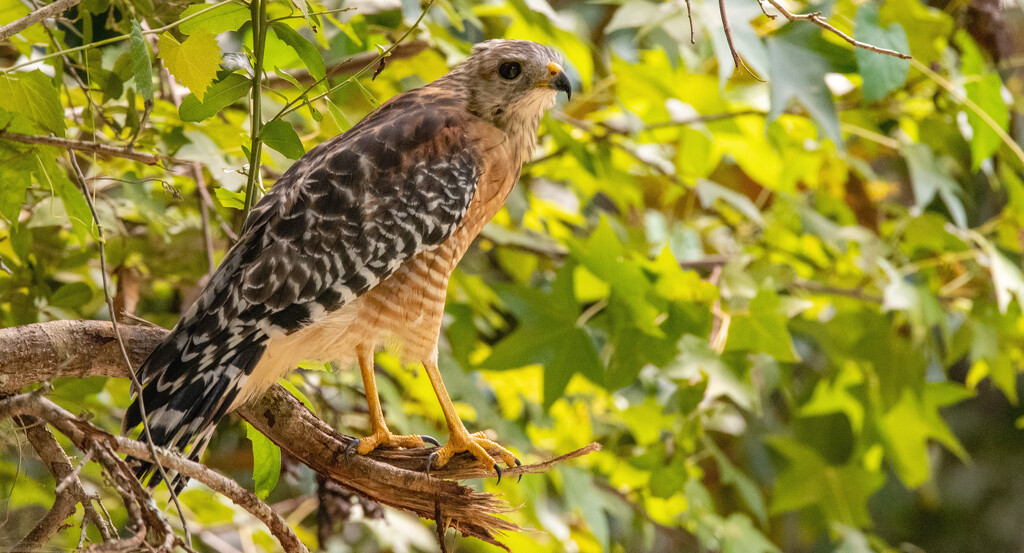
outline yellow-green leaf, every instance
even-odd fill
[[[192,91],[201,102],[204,98],[207,88],[212,84],[221,63],[221,52],[213,34],[208,31],[200,29],[196,31],[181,44],[169,33],[162,34],[158,44],[161,57],[170,73]]]
[[[51,78],[38,71],[13,74],[0,74],[0,108],[10,112],[22,114],[43,128],[60,136],[64,136],[65,126],[63,111],[57,91]]]
[[[198,30],[202,30],[215,35],[222,32],[236,30],[252,17],[249,8],[240,4],[229,3],[218,6],[182,23],[178,28],[182,33],[187,35],[192,34]],[[179,18],[183,19],[196,13],[213,7],[206,4],[196,4],[184,9]]]

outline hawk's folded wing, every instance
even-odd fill
[[[424,88],[395,98],[342,135],[319,145],[293,165],[255,207],[238,242],[233,246],[195,304],[138,371],[155,442],[184,447],[192,435],[207,428],[227,411],[249,371],[258,363],[269,334],[291,333],[364,293],[396,271],[405,260],[444,241],[457,229],[473,198],[484,167],[483,159],[494,129],[433,89]],[[124,426],[131,429],[142,422],[137,400],[125,415]]]

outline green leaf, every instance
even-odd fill
[[[221,62],[221,53],[220,48],[213,34],[208,31],[200,29],[196,31],[183,42],[179,43],[171,34],[167,33],[162,34],[158,44],[160,55],[169,71],[202,101],[206,91],[215,78]]]
[[[968,99],[978,106],[1003,131],[1007,130],[1009,122],[1009,109],[1003,99],[1001,91],[1002,83],[998,74],[990,73],[983,76],[971,78],[964,86]],[[972,169],[977,171],[980,166],[981,162],[997,152],[1003,143],[1002,139],[996,129],[972,109],[966,109],[967,117],[973,133],[970,141],[972,158]]]
[[[190,94],[183,100],[179,110],[179,115],[183,121],[196,122],[204,120],[218,113],[246,95],[253,85],[250,79],[242,75],[232,73],[224,79],[212,85],[206,92],[205,99],[201,103],[195,94]]]
[[[282,120],[274,120],[264,126],[261,135],[263,143],[291,159],[299,159],[305,152],[304,147],[294,129],[290,124]]]
[[[748,197],[739,192],[727,188],[707,179],[698,178],[695,189],[703,207],[710,208],[717,200],[721,200],[735,209],[760,226],[764,226],[765,223],[760,211]]]
[[[809,400],[800,407],[799,414],[803,417],[840,413],[845,415],[853,432],[858,434],[863,430],[865,415],[865,406],[858,398],[852,389],[862,383],[862,377],[859,371],[847,366],[842,366],[833,380],[824,379],[819,381]]]
[[[228,31],[236,30],[246,22],[250,20],[251,13],[249,8],[241,4],[230,3],[219,6],[181,24],[178,28],[182,34],[190,35],[199,30],[215,35]],[[188,7],[180,14],[179,19],[183,19],[193,14],[212,7],[208,4],[196,4]]]
[[[860,48],[855,48],[854,52],[863,82],[863,99],[868,102],[877,101],[904,84],[909,71],[911,61],[873,52]],[[854,20],[855,30],[855,38],[865,43],[903,53],[910,51],[906,33],[901,25],[894,23],[884,29],[879,26],[879,5],[873,1],[860,5]]]
[[[67,173],[56,163],[56,158],[37,152],[36,157],[37,166],[35,172],[37,181],[44,187],[53,191],[63,204],[75,235],[81,244],[85,243],[93,228],[93,221],[91,211],[82,193],[76,185],[67,177]]]
[[[249,423],[245,423],[247,438],[252,442],[253,462],[253,479],[255,483],[255,493],[261,499],[265,499],[276,486],[281,472],[281,449]]]
[[[796,100],[808,111],[825,136],[839,146],[843,144],[838,120],[832,95],[824,80],[825,75],[833,70],[832,66],[822,55],[799,44],[769,36],[768,40],[771,106],[768,119],[773,120],[779,117],[786,109],[791,100]]]
[[[10,74],[0,74],[0,108],[6,111],[23,115],[48,131],[63,137],[65,130],[64,112],[58,94],[58,89],[51,78],[38,71]]]
[[[550,408],[554,401],[562,396],[565,389],[573,374],[580,372],[596,383],[602,383],[601,372],[603,368],[592,341],[587,333],[581,329],[574,329],[559,335],[553,335],[551,345],[555,350],[554,357],[544,366],[543,397],[543,404],[545,408]]]
[[[749,314],[734,317],[729,327],[725,351],[764,352],[779,361],[791,362],[799,360],[787,327],[787,320],[780,307],[780,301],[774,290],[762,289],[750,303]]]
[[[770,542],[753,524],[749,517],[741,513],[732,513],[717,530],[721,543],[721,553],[780,553],[780,549]]]
[[[603,382],[603,367],[590,337],[585,330],[575,325],[579,310],[572,293],[572,265],[570,262],[558,272],[550,294],[535,289],[502,285],[496,287],[506,305],[521,323],[514,332],[497,344],[480,366],[492,370],[509,370],[535,364],[544,365],[543,395],[545,409],[561,396],[572,375],[578,372],[597,383]]]
[[[152,62],[150,55],[149,45],[144,36],[138,21],[133,18],[131,22],[131,35],[129,49],[131,60],[131,66],[137,91],[148,101],[153,100],[153,85]]]
[[[231,191],[223,187],[219,187],[214,190],[215,195],[222,206],[239,210],[244,209],[245,192],[240,192]]]
[[[950,176],[949,171],[940,166],[931,149],[928,145],[920,143],[903,144],[902,150],[908,165],[915,198],[915,207],[920,210],[924,210],[934,199],[937,193],[947,208],[954,223],[961,228],[967,228],[966,213],[962,203],[958,196],[962,193],[960,185]]]
[[[326,74],[326,68],[322,57],[316,46],[283,22],[276,22],[272,24],[272,29],[277,36],[297,53],[306,66],[311,76],[318,80],[323,78]]]
[[[854,461],[841,466],[829,465],[812,449],[792,439],[779,436],[768,438],[769,445],[786,459],[786,465],[780,469],[776,480],[770,513],[775,514],[814,506],[822,510],[829,519],[854,526],[866,526],[872,522],[867,507],[867,502],[871,495],[882,486],[886,478],[881,472],[867,470]]]
[[[1016,297],[1021,308],[1024,309],[1024,274],[1018,266],[1008,259],[987,239],[982,235],[976,233],[975,237],[986,253],[993,284],[996,293],[997,303],[1000,313],[1006,314],[1013,297]]]
[[[907,487],[917,487],[926,482],[930,474],[930,462],[928,452],[928,439],[930,434],[928,426],[921,415],[919,404],[911,390],[905,390],[899,402],[884,415],[880,425],[885,442],[888,446],[889,458],[901,480]]]
[[[301,84],[297,79],[288,73],[275,66],[274,69],[274,73],[291,84],[297,89],[301,90],[305,88]]]
[[[78,308],[87,303],[92,299],[93,295],[92,288],[87,284],[83,282],[75,282],[60,286],[48,300],[50,305],[70,309]]]
[[[583,470],[566,466],[559,469],[564,491],[564,500],[570,509],[579,510],[594,536],[601,545],[604,551],[608,551],[610,533],[605,496],[599,492],[600,488],[595,484],[595,476]]]
[[[594,275],[607,283],[611,290],[610,304],[629,324],[653,336],[660,337],[664,335],[655,322],[662,313],[648,300],[652,285],[639,264],[619,240],[607,217],[603,217],[586,242],[570,242],[570,254],[583,266]]]
[[[707,340],[693,335],[684,335],[679,341],[680,354],[672,364],[665,368],[664,375],[677,381],[683,386],[687,386],[692,382],[706,382],[702,400],[707,401],[722,398],[727,398],[743,409],[752,410],[756,408],[757,394],[736,368],[726,364],[721,355],[712,350]]]
[[[742,499],[756,516],[761,524],[767,524],[767,511],[762,494],[754,481],[736,467],[720,449],[710,439],[704,439],[702,443],[711,453],[719,468],[722,482],[734,486]]]
[[[0,186],[0,216],[12,223],[17,223],[23,206],[26,200],[26,193],[32,182],[32,173],[36,167],[35,153],[19,152],[11,158],[2,160],[3,168],[3,186]],[[4,123],[0,116],[0,129]]]

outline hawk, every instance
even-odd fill
[[[467,59],[438,80],[390,99],[344,133],[317,146],[292,165],[253,209],[236,244],[230,249],[201,294],[170,333],[137,370],[142,387],[124,415],[125,432],[143,422],[138,395],[144,400],[152,439],[158,446],[176,447],[198,461],[220,417],[260,395],[304,358],[359,365],[370,413],[372,433],[353,444],[361,455],[380,447],[425,447],[424,438],[438,446],[431,454],[427,469],[442,467],[455,454],[466,450],[500,478],[502,469],[488,451],[497,451],[505,465],[520,464],[513,454],[480,433],[471,434],[457,415],[439,372],[437,346],[449,277],[473,240],[503,204],[533,150],[541,117],[554,104],[558,90],[572,94],[559,54],[547,47],[523,40],[492,40],[476,44]],[[397,342],[404,363],[422,363],[443,410],[451,439],[443,446],[426,436],[392,434],[384,419],[375,384],[373,354],[377,347]],[[137,471],[141,479],[150,474],[153,466],[143,462]]]

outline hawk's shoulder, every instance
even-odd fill
[[[456,230],[472,201],[492,147],[501,140],[500,131],[466,111],[463,100],[428,86],[392,99],[347,132],[316,147],[289,169],[255,208],[242,239],[251,245],[240,249],[239,274],[235,275],[243,301],[268,312],[260,314],[271,326],[290,333],[323,312],[334,310],[375,286],[414,254],[442,243]]]

